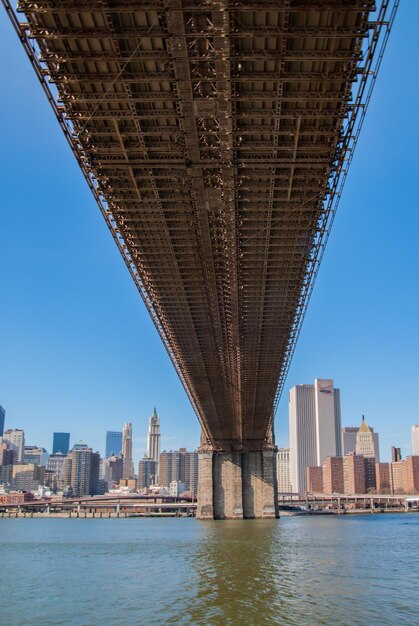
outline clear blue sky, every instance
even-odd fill
[[[197,421],[161,343],[13,30],[0,10],[1,139],[0,320],[0,404],[6,408],[6,427],[24,428],[27,442],[51,448],[53,430],[71,431],[72,441],[82,439],[103,453],[105,431],[122,428],[123,421],[133,421],[135,456],[144,452],[148,418],[155,404],[161,417],[164,448],[197,447],[199,434]],[[288,441],[287,389],[296,384],[312,382],[315,377],[331,377],[341,389],[343,425],[357,425],[363,415],[379,433],[383,459],[388,458],[391,444],[401,446],[404,454],[410,453],[410,425],[419,421],[419,275],[418,120],[419,80],[417,44],[419,1],[404,0],[399,11],[329,243],[276,418],[277,441],[282,445]]]

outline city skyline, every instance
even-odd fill
[[[5,408],[7,424],[24,429],[29,441],[48,448],[52,430],[71,431],[87,440],[94,449],[102,449],[103,432],[131,420],[134,428],[133,456],[140,459],[146,447],[146,418],[155,402],[166,419],[166,448],[196,447],[200,432],[196,417],[95,205],[19,43],[8,24],[0,23],[2,58],[10,83],[0,104],[4,119],[10,120],[5,130],[2,169],[4,176],[4,233],[20,233],[20,246],[13,237],[5,237],[0,251],[4,276],[2,295],[7,305],[0,309],[1,323],[4,330],[3,357],[0,367],[0,401]],[[417,126],[391,115],[396,108],[410,111],[407,100],[418,95],[418,81],[411,80],[411,53],[408,34],[419,13],[419,7],[412,6],[410,12],[402,4],[389,43],[343,197],[286,384],[286,389],[314,377],[332,376],[342,392],[342,424],[357,424],[362,414],[380,433],[383,460],[388,458],[391,445],[401,447],[404,454],[411,448],[409,427],[419,419],[415,390],[418,385],[416,320],[419,309],[419,299],[410,286],[416,282],[419,250],[416,244],[419,217],[415,209],[415,186]],[[283,393],[276,420],[276,442],[281,447],[287,444],[287,394]],[[110,319],[124,320],[117,333],[110,332]],[[394,207],[403,207],[403,219],[394,220]],[[21,172],[25,170],[25,186],[21,186]],[[114,383],[105,387],[102,381],[110,379]],[[390,298],[387,281],[393,285]],[[61,212],[57,226],[57,205]],[[21,119],[32,121],[22,126]],[[27,188],[32,192],[28,203]]]

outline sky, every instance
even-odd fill
[[[70,431],[72,443],[81,440],[104,453],[105,430],[119,430],[127,420],[132,422],[135,461],[145,452],[148,419],[155,405],[161,418],[162,449],[196,448],[199,442],[199,424],[160,340],[22,48],[4,13],[0,11],[1,142],[0,149],[0,403],[6,410],[6,428],[24,428],[27,442],[51,449],[53,431]],[[317,378],[332,378],[341,391],[343,425],[359,425],[362,414],[380,435],[381,459],[389,460],[391,445],[401,446],[403,455],[411,454],[411,424],[419,422],[419,262],[418,125],[419,74],[416,45],[419,1],[403,0],[390,39],[313,294],[277,412],[275,426],[277,444],[288,444],[288,390],[296,384],[311,383]]]

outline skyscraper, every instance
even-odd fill
[[[198,451],[192,451],[190,452],[185,452],[185,483],[186,489],[192,492],[195,496],[197,495],[198,477]]]
[[[107,431],[106,436],[105,457],[108,458],[113,455],[118,457],[122,452],[122,431]]]
[[[356,447],[355,451],[357,455],[361,455],[365,458],[374,458],[378,464],[380,460],[379,455],[379,442],[378,433],[374,433],[373,428],[369,427],[365,420],[364,416],[362,416],[362,420],[360,428],[358,430],[356,438]]]
[[[154,460],[158,465],[160,454],[160,421],[155,406],[153,413],[149,419],[149,425],[147,443],[147,457]]]
[[[277,471],[278,493],[287,493],[291,492],[290,473],[290,448],[279,448],[277,455]]]
[[[391,461],[394,462],[398,462],[402,460],[401,452],[401,448],[399,447],[392,446],[391,451]]]
[[[147,457],[145,457],[139,462],[138,473],[138,480],[137,482],[138,488],[147,488],[156,483],[157,464],[155,460]]]
[[[68,454],[70,446],[70,433],[60,432],[53,432],[53,439],[52,454],[60,453],[64,455]]]
[[[419,425],[417,424],[416,424],[412,426],[412,456],[419,456]]]
[[[2,437],[4,432],[5,415],[6,413],[4,408],[0,405],[0,437]]]
[[[160,454],[159,475],[159,484],[164,487],[169,487],[170,483],[174,481],[180,481],[181,483],[185,483],[185,460],[186,448],[181,448],[177,451],[164,451]]]
[[[32,463],[39,466],[46,466],[48,457],[49,455],[45,449],[37,446],[26,446],[25,444],[24,451],[24,463]]]
[[[122,452],[124,459],[124,478],[134,478],[134,468],[132,456],[132,423],[125,423],[123,428],[122,437]]]
[[[311,466],[321,466],[325,458],[340,456],[341,452],[340,433],[341,424],[340,397],[340,390],[333,387],[333,379],[316,379],[314,385],[299,385],[292,388],[289,395],[290,443],[290,478],[292,491],[302,493],[306,492],[306,467]]]
[[[341,451],[342,457],[352,452],[355,452],[356,448],[356,437],[359,427],[343,427],[341,430]]]
[[[25,442],[24,431],[20,429],[9,429],[4,432],[3,440],[11,444],[12,448],[16,451],[16,463],[23,463],[24,459],[24,450]]]
[[[70,482],[72,490],[74,496],[93,495],[98,494],[99,464],[100,458],[99,453],[93,453],[91,448],[74,449],[68,455],[71,460],[71,477]]]

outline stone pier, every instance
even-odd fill
[[[203,451],[199,452],[199,469],[197,519],[231,519],[274,518],[279,517],[276,476],[276,455],[275,450],[268,450],[241,452],[223,452]]]

